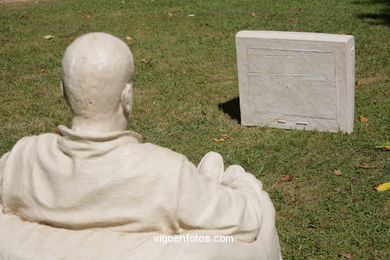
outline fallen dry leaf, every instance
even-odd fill
[[[295,178],[293,176],[289,175],[285,176],[284,176],[280,178],[280,181],[284,182],[288,182],[293,180]]]
[[[169,12],[168,15],[169,16],[173,16],[173,14]]]
[[[340,253],[339,256],[342,257],[343,257],[347,259],[353,259],[353,256],[351,254],[347,253]]]
[[[89,15],[86,15],[82,18],[87,19],[88,19],[92,16]]]
[[[364,117],[365,116],[360,116],[360,122],[367,123],[369,121],[368,118]]]
[[[39,71],[40,73],[44,73],[45,71],[44,67],[40,67]]]
[[[342,175],[342,171],[340,170],[334,170],[333,174],[334,173],[336,175]]]
[[[190,17],[194,17],[196,15],[194,14],[189,14],[186,16]]]
[[[386,191],[390,190],[390,182],[386,182],[386,183],[381,184],[374,187],[374,189],[380,192]]]
[[[55,37],[51,35],[47,35],[45,36],[41,37],[45,39],[47,40],[50,40],[54,38]]]
[[[377,149],[381,149],[385,151],[390,151],[390,142],[386,142],[378,146],[376,146]]]
[[[251,16],[255,17],[256,15],[256,13],[251,13]]]
[[[150,60],[145,59],[141,59],[141,63],[146,64],[150,63]]]
[[[298,9],[299,12],[304,12],[304,9],[300,9],[302,8]]]
[[[224,133],[221,137],[217,138],[213,138],[213,141],[216,142],[223,142],[230,137],[229,135],[225,134]]]
[[[226,140],[223,138],[214,138],[212,139],[213,141],[218,143],[219,142],[223,142]]]
[[[130,41],[134,39],[130,36],[126,36],[125,39],[128,41]]]
[[[360,168],[367,169],[371,169],[379,167],[375,165],[371,165],[366,163],[361,163],[363,164],[358,164],[358,167]]]

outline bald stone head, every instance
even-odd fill
[[[62,61],[63,81],[63,90],[65,98],[71,109],[73,116],[73,123],[72,128],[81,130],[86,125],[91,124],[100,125],[101,131],[120,130],[127,127],[127,121],[131,111],[132,101],[132,87],[130,83],[134,70],[132,53],[126,44],[121,40],[111,35],[104,33],[88,33],[76,39],[66,50]],[[120,125],[104,126],[104,124],[119,124],[111,121],[122,121]],[[122,122],[124,117],[126,123]]]

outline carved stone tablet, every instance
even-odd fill
[[[354,93],[355,71],[354,36],[313,33],[285,32],[267,31],[241,31],[236,35],[241,119],[242,125],[259,126],[266,126],[289,129],[301,129],[337,132],[338,131],[349,133],[353,132],[354,110]]]

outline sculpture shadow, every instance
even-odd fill
[[[354,4],[365,5],[375,5],[379,4],[383,6],[379,11],[380,12],[372,13],[367,13],[357,14],[356,16],[361,19],[366,19],[373,20],[375,21],[368,21],[369,24],[376,25],[385,25],[389,26],[390,24],[390,1],[388,0],[373,0],[369,1],[366,1],[362,2],[358,1],[353,2]]]
[[[232,118],[230,119],[236,120],[240,125],[241,121],[241,117],[240,106],[239,97],[237,97],[224,103],[220,103],[218,106],[219,109],[230,116]]]

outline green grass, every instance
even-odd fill
[[[146,141],[155,143],[185,154],[196,164],[207,151],[213,150],[221,153],[228,164],[240,164],[262,180],[273,201],[277,211],[277,225],[280,236],[284,259],[340,259],[339,253],[349,253],[356,259],[390,259],[390,221],[389,201],[390,191],[381,193],[374,191],[373,186],[390,180],[390,153],[376,150],[374,146],[390,140],[390,36],[389,3],[381,0],[334,0],[324,1],[292,0],[288,1],[276,0],[249,1],[245,0],[172,0],[106,1],[78,0],[50,0],[35,2],[0,5],[0,154],[5,153],[23,136],[56,131],[56,124],[70,124],[70,112],[62,100],[59,85],[61,74],[60,62],[65,48],[78,36],[91,31],[105,31],[123,39],[128,35],[134,39],[127,41],[133,52],[136,64],[135,87],[135,105],[130,128],[141,133]],[[359,82],[356,91],[355,127],[353,134],[329,133],[246,127],[242,126],[219,109],[219,105],[238,97],[238,90],[234,36],[241,29],[298,31],[353,34],[356,41],[356,78]],[[377,169],[361,169],[357,167],[360,162],[378,165]],[[225,133],[231,137],[225,142],[216,143],[211,140]],[[286,175],[295,176],[292,182],[280,182],[280,178]],[[359,121],[360,114],[370,121],[364,124]],[[42,39],[47,34],[56,36],[53,40]],[[341,176],[333,175],[335,169],[343,170]],[[141,63],[142,58],[150,60],[148,64]],[[41,66],[45,68],[45,73],[38,72]]]

